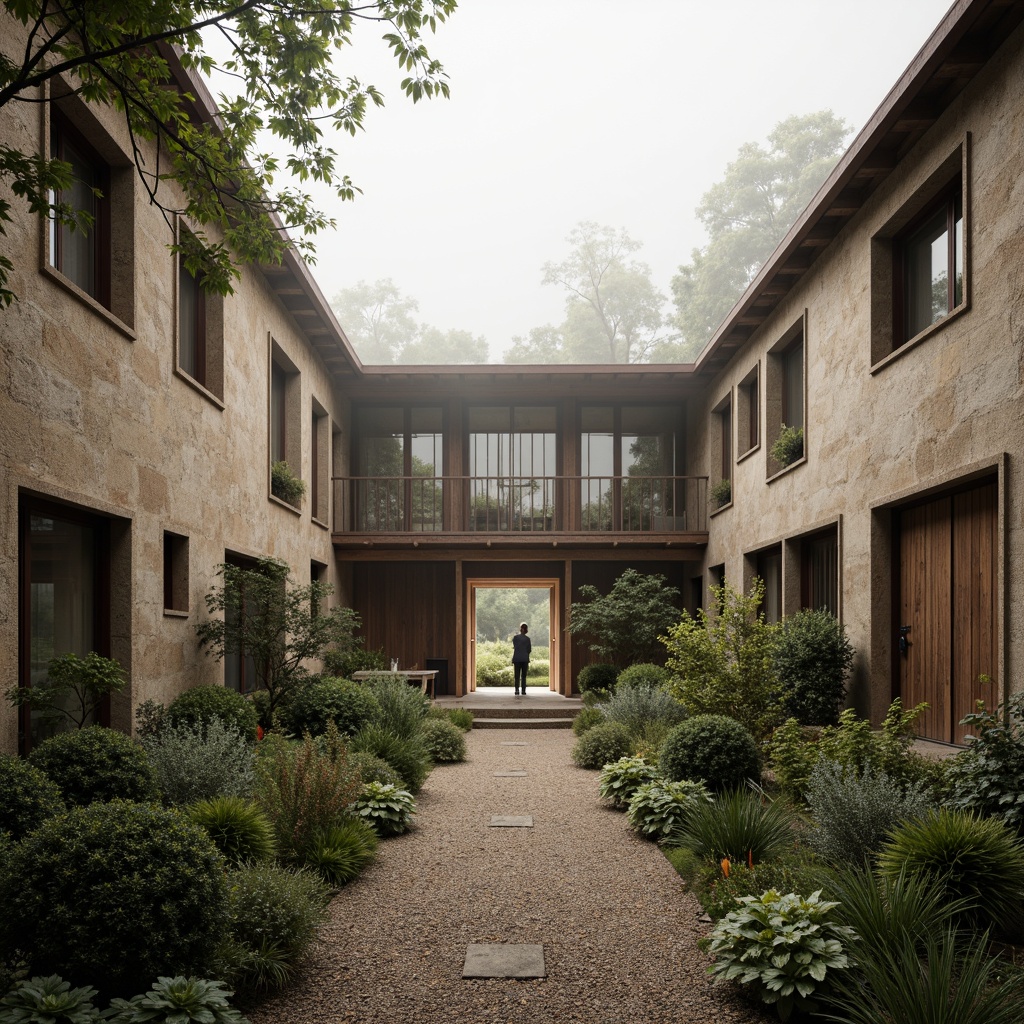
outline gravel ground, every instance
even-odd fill
[[[328,921],[293,985],[249,1015],[253,1024],[333,1022],[503,1024],[681,1024],[685,1022],[764,1023],[764,1016],[709,983],[706,958],[695,946],[705,927],[696,920],[701,909],[656,847],[633,836],[622,813],[607,808],[597,796],[597,773],[574,768],[569,757],[574,738],[569,730],[486,730],[469,733],[467,763],[436,768],[419,796],[415,828],[410,834],[382,842],[376,862],[332,901]],[[543,943],[548,977],[536,980],[463,980],[461,974],[468,943]],[[533,829],[488,828],[491,814],[533,814]],[[495,778],[495,771],[526,768],[526,778]]]

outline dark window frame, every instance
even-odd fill
[[[178,265],[178,369],[204,388],[208,387],[208,368],[207,307],[206,294],[203,289],[201,276],[192,275],[185,266],[182,258],[179,253]],[[194,313],[191,325],[194,342],[193,358],[195,373],[183,366],[182,354],[183,326],[183,312],[182,308],[183,290],[186,281],[190,282],[189,287],[195,291]]]

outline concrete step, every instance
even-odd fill
[[[482,717],[492,719],[564,718],[569,720],[570,724],[579,712],[580,708],[571,706],[564,707],[545,701],[543,705],[532,708],[529,704],[529,697],[522,703],[518,704],[514,707],[494,707],[466,706],[466,709],[473,713],[476,720]]]
[[[522,718],[498,717],[492,717],[492,713],[488,712],[488,717],[474,716],[473,729],[572,729],[572,717],[526,717]]]

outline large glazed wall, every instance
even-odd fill
[[[999,621],[1002,683],[1017,689],[1024,674],[1024,635],[1019,608],[1024,607],[1024,529],[1024,488],[1017,471],[1024,432],[1024,184],[1024,33],[1019,29],[895,170],[712,385],[705,408],[692,421],[706,461],[692,471],[713,471],[717,455],[714,412],[731,393],[735,410],[738,386],[756,364],[764,375],[772,350],[794,325],[806,317],[806,459],[771,479],[765,418],[771,395],[762,403],[761,449],[732,465],[732,504],[712,517],[706,567],[722,565],[733,582],[749,582],[755,552],[824,525],[837,524],[840,540],[841,614],[859,654],[852,698],[877,718],[892,694],[892,507],[984,473],[999,477]],[[964,309],[888,360],[872,354],[872,304],[877,332],[879,279],[872,280],[872,244],[943,168],[965,151],[968,303]],[[797,610],[799,597],[792,580],[785,581],[784,611]]]

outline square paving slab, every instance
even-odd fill
[[[503,771],[494,773],[494,777],[502,778],[507,777],[527,777],[527,771],[515,769],[513,770]]]
[[[489,827],[513,827],[533,828],[533,819],[532,815],[492,815],[489,823]]]
[[[525,741],[501,741],[500,745],[515,746],[523,746],[532,745]]]
[[[463,978],[542,978],[546,976],[543,948],[541,944],[485,943],[473,943],[468,946],[463,972]]]

